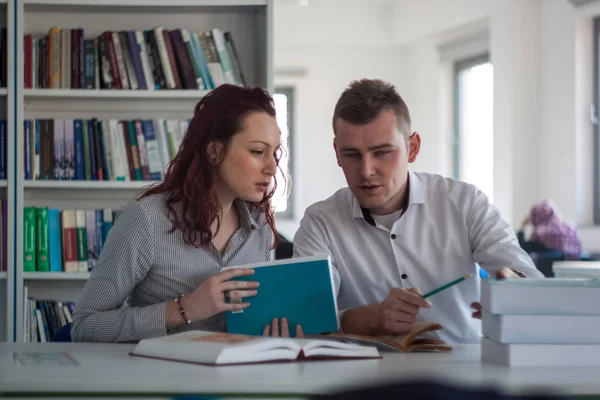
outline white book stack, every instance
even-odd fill
[[[550,278],[546,279],[527,278],[529,279],[481,280],[482,327],[483,335],[481,347],[481,358],[492,363],[514,366],[600,366],[600,280],[592,279]]]

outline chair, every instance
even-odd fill
[[[70,331],[72,323],[67,323],[66,325],[59,329],[59,330],[55,335],[53,339],[53,342],[70,342],[72,341]]]

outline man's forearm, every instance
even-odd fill
[[[377,310],[378,305],[370,305],[347,311],[343,316],[341,323],[342,332],[366,335],[377,335],[382,333],[380,317]]]

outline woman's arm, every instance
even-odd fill
[[[87,282],[76,305],[71,332],[74,341],[121,342],[135,341],[145,338],[166,335],[166,321],[167,301],[144,307],[129,307],[123,304],[134,289],[144,278],[154,263],[155,237],[149,211],[138,201],[126,206],[110,231],[100,257]]]

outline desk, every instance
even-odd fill
[[[600,368],[510,368],[481,361],[479,345],[458,345],[453,352],[441,354],[427,353],[401,354],[386,354],[382,360],[330,361],[222,367],[210,367],[133,357],[127,354],[135,345],[125,344],[54,343],[0,343],[0,396],[48,394],[58,397],[67,393],[98,396],[143,394],[158,397],[184,393],[229,395],[277,396],[302,396],[348,389],[360,386],[420,378],[434,378],[441,382],[470,386],[485,385],[498,388],[508,393],[523,393],[542,388],[546,393],[553,388],[559,393],[574,395],[600,394]],[[77,366],[24,366],[14,359],[14,352],[67,352],[81,365]]]

